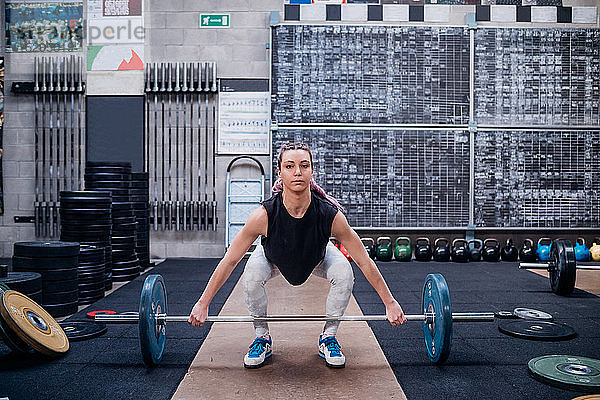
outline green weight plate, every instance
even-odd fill
[[[596,392],[600,391],[600,360],[585,357],[565,355],[546,355],[529,360],[528,367],[530,374],[536,379],[546,384],[574,391],[587,392]]]
[[[431,361],[438,364],[443,363],[448,357],[450,353],[452,341],[452,311],[449,290],[446,282],[444,278],[441,274],[428,274],[423,289],[423,314],[434,314],[432,320],[423,322],[423,332],[428,355]]]
[[[550,258],[554,263],[555,267],[550,270],[550,282],[552,291],[558,295],[569,296],[574,289],[576,276],[576,262],[574,250],[571,242],[567,240],[557,240],[552,243],[550,254]]]
[[[159,364],[162,358],[165,346],[166,336],[165,325],[157,322],[156,314],[167,314],[167,295],[164,281],[161,275],[155,274],[147,277],[144,283],[140,298],[139,313],[139,335],[142,354],[145,363],[150,366]]]

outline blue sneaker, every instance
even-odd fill
[[[327,366],[333,368],[345,368],[345,357],[340,350],[340,346],[337,340],[334,336],[330,336],[323,338],[321,334],[319,337],[319,355],[324,358]]]
[[[270,335],[268,339],[260,337],[256,337],[252,344],[249,347],[249,352],[245,355],[244,360],[244,364],[245,368],[258,368],[264,365],[267,358],[271,356],[272,352],[272,341]]]

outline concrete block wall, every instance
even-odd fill
[[[145,62],[217,61],[218,78],[269,78],[270,62],[267,45],[270,34],[270,11],[283,11],[283,0],[145,0]],[[36,54],[19,54],[9,53],[6,57],[4,143],[3,169],[5,212],[0,218],[0,257],[12,256],[12,246],[15,241],[35,240],[33,224],[14,224],[14,216],[33,216],[34,105],[32,96],[15,96],[10,93],[11,82],[33,80],[33,58]],[[218,215],[220,221],[217,231],[183,232],[151,232],[151,257],[222,257],[225,249],[224,227],[225,173],[232,156],[217,156],[216,194],[219,206]],[[139,72],[102,73],[88,73],[88,92],[95,94],[143,94],[143,74]],[[231,17],[230,29],[199,29],[199,17],[201,13],[229,13]],[[454,23],[463,25],[465,12],[474,12],[474,6],[454,6],[452,13]],[[257,177],[260,172],[250,164],[240,163],[242,167],[234,169],[233,174],[248,177]],[[564,5],[598,5],[597,0],[564,0]],[[268,172],[269,158],[261,155],[260,160]]]

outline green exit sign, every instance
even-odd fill
[[[228,28],[230,25],[230,14],[200,14],[200,28]]]

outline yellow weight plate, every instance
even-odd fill
[[[26,296],[13,290],[10,290],[5,292],[0,305],[0,313],[4,319],[15,333],[24,341],[39,352],[49,356],[58,356],[67,352],[69,348],[69,342],[67,337],[60,325],[53,319],[51,315],[35,302]]]
[[[588,395],[577,397],[571,400],[600,400],[600,394],[596,394],[594,395]]]

